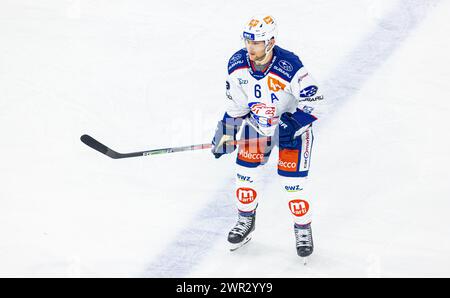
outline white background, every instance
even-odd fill
[[[0,276],[53,277],[325,277],[346,276],[361,277],[450,276],[450,189],[448,178],[450,142],[448,138],[450,81],[448,25],[450,1],[377,1],[373,0],[311,1],[182,1],[30,0],[1,0],[0,9]],[[317,125],[310,176],[315,251],[306,267],[296,255],[291,217],[276,174],[276,151],[264,171],[265,188],[261,196],[254,239],[245,247],[233,253],[227,250],[226,237],[236,218],[233,191],[235,153],[215,160],[208,150],[117,160],[109,159],[81,143],[79,137],[86,132],[119,152],[125,152],[210,142],[225,106],[224,83],[228,58],[243,45],[239,37],[243,25],[254,13],[269,12],[279,23],[279,45],[297,53],[324,90],[332,109]]]

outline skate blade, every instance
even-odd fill
[[[302,257],[302,261],[304,266],[306,266],[308,261],[308,257]]]
[[[234,244],[230,244],[230,251],[235,251],[240,248],[246,244],[252,239],[251,234],[249,234],[242,242]]]

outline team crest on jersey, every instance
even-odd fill
[[[286,86],[286,85],[281,82],[281,81],[270,76],[268,78],[268,86],[270,91],[276,92],[280,90],[284,90]]]
[[[275,116],[276,112],[276,107],[271,105],[266,105],[265,103],[257,102],[252,102],[248,104],[251,110],[251,115],[249,119],[253,124],[262,127],[267,128],[277,124],[280,117]]]
[[[276,108],[275,106],[269,106],[264,103],[258,102],[253,102],[248,104],[253,114],[258,115],[256,116],[261,116],[270,118],[275,116]]]

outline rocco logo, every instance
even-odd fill
[[[298,199],[300,200],[291,200],[289,203],[289,207],[291,211],[294,216],[299,217],[303,216],[307,213],[309,209],[309,205],[307,201]]]
[[[236,195],[239,201],[240,202],[244,204],[249,204],[255,201],[256,197],[257,197],[257,193],[254,189],[250,188],[246,188],[244,187],[242,188],[238,188],[236,192]]]

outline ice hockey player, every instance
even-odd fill
[[[293,215],[297,254],[304,259],[314,251],[311,224],[311,199],[308,193],[307,179],[310,166],[313,138],[312,124],[320,115],[324,99],[319,88],[299,58],[295,54],[276,45],[277,37],[277,24],[272,16],[264,14],[253,16],[245,26],[241,36],[245,44],[244,48],[236,52],[229,60],[226,84],[227,108],[222,120],[218,124],[212,143],[212,152],[216,158],[234,151],[237,146],[226,143],[237,139],[237,135],[242,126],[241,139],[250,140],[259,139],[257,143],[250,142],[239,146],[236,163],[235,192],[238,215],[237,224],[229,231],[228,240],[232,250],[239,248],[250,240],[255,229],[255,220],[261,182],[258,177],[260,166],[266,163],[275,144],[279,146],[278,171],[283,191],[287,199],[289,209]]]

